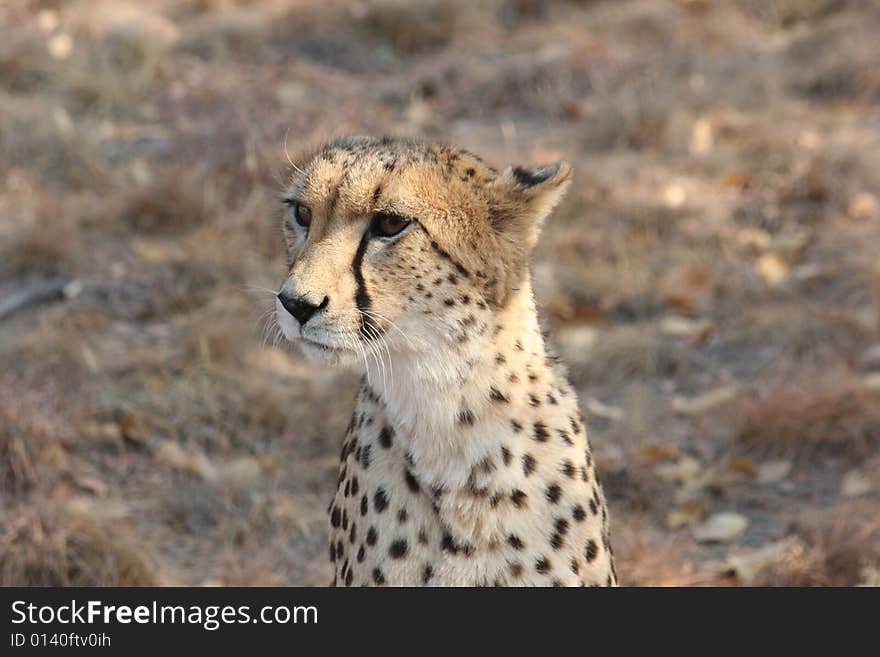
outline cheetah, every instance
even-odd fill
[[[535,168],[515,166],[500,172],[469,151],[441,144],[393,138],[345,137],[322,147],[300,164],[282,200],[288,208],[283,225],[289,271],[276,297],[276,317],[281,330],[310,360],[360,369],[362,381],[341,451],[335,497],[329,507],[330,535],[329,556],[334,568],[333,586],[616,586],[605,499],[599,485],[576,395],[561,366],[547,348],[537,318],[527,262],[542,224],[568,187],[572,170],[566,162]]]

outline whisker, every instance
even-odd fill
[[[249,284],[245,284],[237,286],[240,290],[253,293],[255,292],[269,294],[273,296],[277,296],[279,290],[272,290],[268,288],[261,286]]]
[[[290,128],[288,128],[285,133],[283,141],[283,148],[285,156],[288,162],[293,169],[301,175],[306,175],[304,171],[295,164],[290,156],[287,146],[287,141],[290,130]]]

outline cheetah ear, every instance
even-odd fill
[[[493,228],[502,242],[519,250],[525,250],[526,254],[534,247],[544,221],[563,196],[571,180],[571,167],[566,161],[560,161],[550,165],[529,168],[518,166],[509,167],[492,183],[495,192],[492,204],[491,220]]]
[[[563,160],[551,165],[531,168],[516,166],[509,167],[492,182],[489,204],[490,223],[499,249],[499,260],[497,270],[490,279],[495,282],[493,294],[497,303],[503,304],[511,291],[517,288],[526,274],[529,255],[537,241],[543,222],[562,197],[570,183],[571,166]]]

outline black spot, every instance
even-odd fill
[[[561,472],[566,476],[570,478],[574,478],[576,472],[575,468],[573,464],[570,460],[565,460],[561,466]]]
[[[377,512],[383,512],[387,508],[388,504],[388,500],[384,489],[380,487],[377,491],[374,496],[374,505]]]
[[[493,386],[490,389],[490,399],[495,402],[504,403],[508,403],[509,399],[501,393],[498,389]]]
[[[572,515],[573,519],[577,522],[581,522],[585,519],[586,515],[584,508],[580,504],[573,507]]]
[[[358,562],[361,563],[364,561],[365,557],[365,549],[364,545],[361,545],[359,549],[356,557]]]
[[[380,568],[375,568],[372,573],[373,578],[374,582],[378,585],[383,585],[387,582]]]
[[[459,414],[458,421],[459,425],[464,426],[471,426],[474,424],[475,418],[474,414],[468,409],[463,409]]]
[[[444,533],[441,539],[441,549],[446,552],[456,555],[464,548],[457,543],[449,532],[444,532]]]
[[[590,539],[587,543],[585,550],[585,556],[588,563],[592,563],[596,558],[598,554],[598,546],[594,539]]]
[[[551,565],[549,561],[546,557],[542,557],[536,561],[535,566],[536,571],[541,574],[547,574],[551,569]]]
[[[371,546],[375,546],[378,538],[378,533],[375,527],[371,526],[367,533],[366,540],[367,545]]]
[[[456,284],[458,279],[457,278],[454,274],[450,273],[446,279],[450,282],[449,283],[454,285]]]
[[[512,458],[512,455],[510,451],[506,446],[502,445],[501,447],[502,459],[505,466],[509,466]]]
[[[349,540],[351,544],[355,543],[357,534],[356,531],[356,523],[352,523],[349,535]]]
[[[517,550],[521,550],[524,548],[524,544],[522,540],[518,536],[514,534],[509,534],[507,541],[510,546]]]
[[[569,523],[567,519],[563,518],[557,518],[555,522],[555,528],[557,532],[561,535],[565,535],[567,532],[569,527]]]
[[[495,362],[499,365],[505,364],[506,360],[505,356],[499,353],[500,354],[496,354],[495,358]]]
[[[407,542],[401,538],[392,542],[389,548],[389,556],[393,559],[400,559],[406,556],[408,549]]]
[[[368,469],[371,463],[371,449],[372,445],[368,445],[364,446],[361,453],[361,464],[364,469]]]
[[[408,514],[405,508],[403,508],[399,510],[398,515],[398,521],[401,525],[406,523],[408,518]]]
[[[532,473],[536,470],[536,459],[530,454],[525,454],[522,459],[523,471],[524,476],[528,477]]]
[[[345,585],[346,587],[350,587],[352,583],[353,579],[353,574],[352,570],[348,570],[348,571],[345,577]]]
[[[433,575],[433,569],[431,565],[426,565],[424,568],[422,578],[422,584],[426,584],[432,579]]]
[[[511,562],[510,565],[510,571],[512,576],[516,578],[520,577],[522,575],[523,567],[521,563],[517,562]]]
[[[527,495],[521,490],[518,489],[513,491],[511,495],[511,499],[514,505],[518,508],[522,508],[526,505],[527,501]]]
[[[522,424],[515,420],[511,420],[511,425],[513,429],[514,432],[517,433],[521,432],[523,427]]]
[[[562,491],[559,485],[554,483],[547,487],[546,492],[546,497],[548,501],[554,504],[558,502],[561,496]]]
[[[336,553],[335,544],[331,542],[329,548],[329,553],[331,562],[335,562],[336,560]]]
[[[563,442],[570,446],[574,444],[568,434],[565,430],[559,430],[558,428],[557,432],[559,436]]]
[[[360,508],[360,512],[362,516],[366,515],[368,511],[368,499],[366,494],[364,494],[361,499]]]
[[[589,505],[590,510],[593,515],[598,515],[598,505],[595,499],[591,499]]]
[[[341,523],[341,513],[339,507],[333,507],[331,514],[331,525],[335,528],[339,527]]]
[[[533,394],[529,394],[530,404],[533,407],[539,407],[541,404],[540,400]]]
[[[418,481],[408,468],[405,472],[405,479],[408,487],[411,492],[416,493],[420,491],[420,486]]]
[[[578,574],[579,570],[579,564],[576,558],[572,557],[570,564],[570,568],[571,570],[574,574]]]
[[[534,431],[533,435],[535,440],[539,442],[547,442],[549,435],[549,433],[545,425],[541,422],[536,422],[534,425]]]
[[[379,435],[379,442],[382,447],[386,449],[391,448],[393,441],[393,429],[387,426],[384,426]]]

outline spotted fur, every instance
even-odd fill
[[[596,476],[576,396],[563,370],[547,350],[538,323],[528,272],[528,257],[544,220],[568,186],[571,169],[564,163],[533,169],[515,166],[500,173],[469,152],[447,146],[413,141],[356,137],[330,143],[302,164],[285,197],[289,203],[307,205],[312,217],[308,227],[284,222],[291,267],[278,296],[308,302],[316,312],[301,324],[278,301],[278,321],[287,338],[300,342],[307,357],[358,367],[364,376],[342,449],[336,494],[330,506],[330,555],[337,585],[567,586],[616,584],[604,497]],[[405,228],[393,237],[377,236],[375,218],[384,212],[405,219]]]

